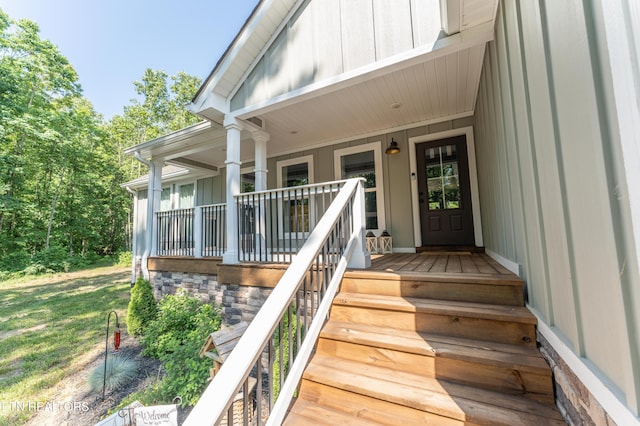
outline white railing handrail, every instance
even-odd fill
[[[338,180],[334,181],[310,184],[280,188],[270,189],[243,193],[233,196],[237,199],[244,198],[248,196],[254,196],[266,194],[271,193],[280,193],[285,192],[298,191],[310,189],[318,187],[323,187],[333,185],[345,184],[349,180]],[[335,188],[335,191],[338,191],[342,188]]]
[[[203,208],[217,207],[221,207],[226,206],[226,203],[217,203],[215,204],[211,204],[195,206],[196,208],[200,208],[205,209]]]
[[[183,212],[194,211],[195,209],[195,207],[192,207],[188,208],[184,208],[174,209],[155,211],[156,215],[160,214],[161,213],[174,213]]]
[[[282,387],[272,410],[267,421],[266,426],[283,424],[282,423],[289,409],[290,402],[296,390],[305,368],[311,356],[317,340],[324,324],[323,318],[327,318],[334,298],[340,285],[343,276],[348,264],[348,260],[355,247],[359,229],[354,229],[348,243],[344,253],[327,288],[323,298],[319,305],[315,316],[306,332],[305,338],[300,347],[297,355]]]
[[[262,350],[270,339],[306,274],[320,252],[329,234],[360,183],[360,179],[351,179],[347,181],[314,229],[294,260],[285,272],[237,344],[233,352],[241,356],[230,356],[215,376],[200,398],[183,425],[192,426],[213,425],[226,414],[230,405],[261,355]],[[351,239],[361,230],[354,229]],[[316,319],[324,318],[316,315]],[[348,248],[353,245],[351,240]],[[334,299],[328,295],[327,299]]]

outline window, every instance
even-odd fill
[[[287,194],[283,195],[283,212],[284,216],[283,225],[283,231],[286,233],[307,233],[310,229],[310,212],[309,199],[302,196],[302,192],[292,191]],[[278,176],[278,187],[295,187],[313,183],[313,156],[306,156],[294,159],[281,161],[277,162]]]
[[[240,188],[241,193],[251,192],[255,192],[255,172],[251,171],[241,173]]]
[[[191,208],[194,206],[194,184],[192,183],[187,184],[179,185],[178,190],[178,209]]]
[[[172,187],[171,186],[162,188],[161,197],[160,210],[162,211],[171,210],[172,208],[171,197],[172,191]]]
[[[341,149],[334,152],[334,158],[336,174],[336,179],[347,179],[360,177],[364,179],[365,197],[365,218],[367,230],[381,230],[385,228],[384,219],[384,209],[381,164],[381,152],[380,143],[374,143]]]

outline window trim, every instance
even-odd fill
[[[277,173],[277,188],[283,188],[282,175],[282,169],[285,167],[298,164],[307,163],[309,177],[308,178],[309,181],[308,184],[314,184],[314,178],[313,155],[308,155],[284,160],[277,161],[276,165]]]
[[[293,165],[306,163],[308,170],[308,184],[314,184],[314,158],[312,154],[303,156],[277,161],[276,165],[277,175],[277,188],[290,188],[283,186],[282,177],[282,171],[284,167]],[[299,238],[304,238],[305,234],[309,234],[311,230],[299,232],[285,232],[284,229],[280,229],[279,234],[279,238],[288,238],[292,237]],[[309,206],[309,214],[311,215],[314,210],[311,204]],[[308,220],[312,221],[311,216]],[[314,200],[310,200],[311,203]]]
[[[380,232],[386,229],[385,205],[384,196],[384,178],[383,171],[381,141],[373,142],[334,150],[334,175],[336,180],[342,180],[341,167],[341,158],[344,156],[370,151],[374,152],[374,165],[376,177],[376,185],[375,189],[369,188],[365,188],[365,192],[376,192],[376,199],[378,223],[378,228],[374,229],[367,229],[367,231]]]

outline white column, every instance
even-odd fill
[[[270,135],[263,131],[255,131],[251,133],[255,143],[255,164],[254,168],[255,180],[255,191],[262,191],[267,189],[267,145]],[[255,217],[256,223],[256,230],[255,241],[256,249],[262,251],[265,255],[269,256],[266,237],[266,221],[265,202],[263,198],[260,198],[258,209],[259,215]]]
[[[225,253],[223,255],[223,263],[232,264],[238,263],[239,246],[238,237],[238,218],[237,207],[234,196],[240,194],[240,147],[242,126],[238,120],[234,117],[225,117],[224,124],[227,134],[227,148],[226,173],[226,227],[227,245]]]
[[[363,181],[360,181],[357,188],[357,192],[354,198],[353,215],[353,222],[354,230],[359,230],[359,237],[349,262],[349,267],[352,268],[365,269],[371,267],[371,257],[366,248],[365,229],[366,218],[365,209],[365,199]]]
[[[164,159],[153,159],[152,161],[154,173],[150,178],[150,183],[152,180],[152,187],[147,195],[152,194],[151,212],[152,224],[150,232],[152,233],[150,250],[151,256],[157,256],[158,236],[158,223],[156,215],[156,212],[160,211],[162,187],[162,170],[164,163]]]
[[[269,134],[263,131],[256,131],[251,134],[255,142],[255,165],[254,169],[255,177],[255,191],[267,190],[267,143],[270,138]]]

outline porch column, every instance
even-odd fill
[[[242,125],[234,116],[226,116],[224,122],[225,129],[227,130],[227,148],[226,173],[226,225],[227,245],[225,253],[223,255],[223,262],[229,264],[238,264],[239,251],[238,232],[238,216],[237,207],[234,196],[240,194],[240,146]]]
[[[353,221],[354,231],[357,230],[359,236],[355,246],[348,265],[350,268],[365,269],[371,267],[371,257],[366,248],[366,242],[365,235],[366,229],[365,225],[366,221],[365,202],[365,197],[363,181],[362,179],[358,185],[354,199],[353,214]]]
[[[152,233],[150,250],[151,256],[157,256],[158,252],[158,222],[156,212],[160,211],[162,187],[162,170],[164,163],[164,158],[159,159],[153,159],[152,161],[154,173],[150,177],[150,182],[153,180],[152,187],[148,193],[148,195],[152,200],[151,208],[152,224],[150,231]]]
[[[255,191],[262,191],[267,189],[267,145],[270,135],[263,131],[259,130],[251,133],[255,143],[255,165],[254,169],[255,179]],[[266,209],[265,200],[259,196],[259,205],[256,206],[258,214],[255,218],[256,224],[255,246],[258,253],[262,253],[268,258],[270,255],[267,248],[266,231]],[[258,257],[262,260],[262,254]]]
[[[267,190],[267,143],[270,138],[269,134],[263,131],[256,131],[251,134],[255,142],[255,165],[254,169],[255,177],[255,191]]]

